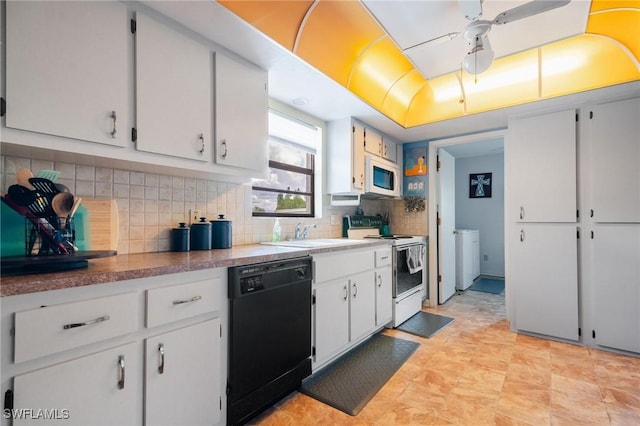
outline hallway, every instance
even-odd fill
[[[294,392],[253,422],[257,425],[450,425],[640,425],[640,359],[512,333],[505,318],[504,295],[466,291],[453,297],[444,305],[428,311],[455,318],[454,322],[429,340],[394,330],[385,330],[386,334],[420,342],[421,346],[356,417],[352,417],[301,394]]]

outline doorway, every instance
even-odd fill
[[[466,157],[480,157],[503,153],[505,130],[495,131],[439,140],[430,142],[428,152],[429,170],[434,170],[433,178],[429,180],[429,194],[434,194],[428,204],[429,208],[428,223],[429,235],[436,236],[436,241],[432,241],[429,257],[429,294],[436,296],[429,298],[429,306],[434,307],[447,301],[455,292],[455,265],[455,252],[450,248],[455,246],[455,229],[461,225],[456,223],[455,206],[455,199],[468,194],[462,193],[457,195],[450,193],[456,191],[455,186],[451,182],[451,171],[445,172],[442,168],[446,162],[450,164],[446,167],[451,167],[449,156],[453,157],[455,166],[455,159]],[[504,219],[499,225],[504,232]],[[500,244],[504,247],[504,237],[501,237]],[[504,214],[504,202],[499,208]],[[504,265],[504,250],[500,254]],[[440,169],[438,169],[438,160],[440,160]],[[477,170],[482,173],[488,170]],[[457,192],[461,192],[460,184]]]

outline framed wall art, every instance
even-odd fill
[[[475,174],[470,174],[469,181],[469,198],[491,198],[492,194],[492,173],[477,173]]]

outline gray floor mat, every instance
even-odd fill
[[[367,403],[393,375],[419,346],[419,343],[409,341],[380,334],[376,334],[369,339],[321,370],[303,381],[300,391],[309,396],[353,416],[357,415]]]
[[[453,318],[443,316],[434,314],[428,312],[420,311],[400,325],[396,329],[427,338],[431,337],[437,333],[454,320]]]

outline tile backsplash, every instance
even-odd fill
[[[2,193],[6,193],[8,186],[15,183],[15,171],[21,168],[29,168],[35,175],[41,170],[56,170],[62,173],[56,182],[66,185],[75,196],[116,199],[119,216],[118,254],[166,251],[169,249],[170,229],[177,226],[179,222],[194,222],[200,216],[213,220],[221,214],[232,221],[232,231],[233,245],[252,244],[271,240],[274,218],[252,218],[251,213],[251,185],[144,172],[49,161],[4,155],[0,157]],[[361,207],[366,215],[389,212],[392,232],[417,235],[427,235],[427,212],[411,213],[405,212],[403,200],[362,200]],[[309,238],[341,238],[343,215],[355,213],[355,207],[329,207],[329,198],[325,196],[322,219],[280,218],[283,239],[292,238],[297,222],[317,225],[309,234]],[[331,225],[331,216],[335,216],[337,224]]]

